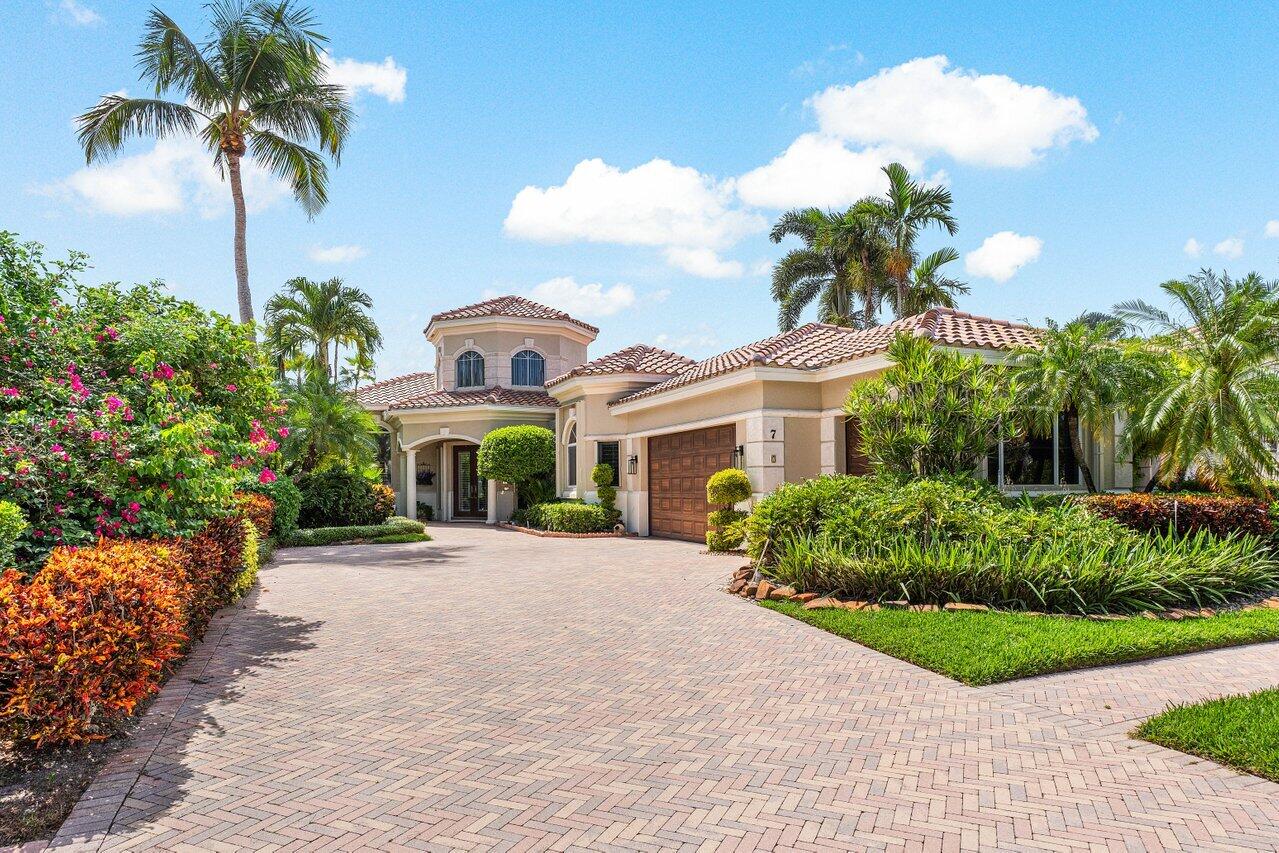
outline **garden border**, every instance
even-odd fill
[[[503,529],[544,538],[569,538],[580,539],[603,538],[621,538],[636,537],[638,534],[625,531],[621,532],[610,531],[586,533],[576,533],[560,531],[549,531],[520,526],[509,522],[498,522],[496,526],[500,529]]]

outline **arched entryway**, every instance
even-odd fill
[[[480,439],[472,436],[447,433],[425,437],[401,448],[405,454],[403,488],[407,515],[417,517],[418,501],[430,505],[436,521],[495,521],[495,484],[479,477],[477,460]],[[424,479],[421,474],[431,470],[432,477]]]

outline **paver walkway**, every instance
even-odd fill
[[[738,560],[698,555],[696,546],[676,542],[542,539],[488,529],[436,526],[437,541],[418,545],[315,548],[281,552],[245,606],[221,615],[204,643],[152,708],[137,742],[102,773],[55,841],[103,849],[694,849],[1049,850],[1276,849],[1279,845],[1279,786],[1126,737],[1134,722],[1166,704],[1279,683],[1279,643],[971,689],[719,592]]]

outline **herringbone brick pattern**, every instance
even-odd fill
[[[102,849],[242,850],[663,849],[1047,850],[1278,849],[1279,786],[1126,737],[1134,721],[1178,701],[1279,683],[1279,643],[970,689],[719,592],[737,560],[698,555],[696,545],[664,541],[540,539],[487,528],[436,527],[437,541],[418,545],[337,547],[283,551],[246,605],[220,616],[205,642],[153,707],[138,741],[97,779],[54,843]]]

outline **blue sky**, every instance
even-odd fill
[[[950,242],[964,255],[953,272],[973,285],[963,309],[1009,319],[1064,318],[1133,297],[1157,298],[1157,283],[1204,266],[1279,276],[1279,80],[1272,65],[1279,6],[1169,3],[1152,15],[1149,5],[997,4],[464,4],[316,2],[340,79],[353,87],[359,118],[341,165],[332,172],[329,207],[313,221],[268,181],[250,184],[250,276],[258,306],[290,276],[340,277],[372,294],[388,346],[378,359],[380,377],[430,366],[421,330],[433,312],[509,291],[543,298],[602,327],[593,355],[642,340],[702,357],[776,331],[766,269],[786,248],[767,241],[767,225],[787,206],[835,206],[877,186],[876,167],[894,157],[951,186],[961,230],[955,238],[927,237],[926,250]],[[61,253],[73,247],[92,255],[91,280],[165,280],[177,294],[228,313],[234,310],[229,194],[188,143],[139,142],[112,164],[85,172],[71,119],[109,91],[143,94],[132,60],[147,4],[98,0],[19,0],[0,39],[0,184],[6,200],[0,225]],[[189,32],[204,33],[195,2],[160,2]]]

